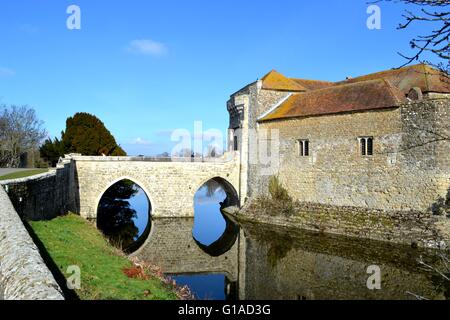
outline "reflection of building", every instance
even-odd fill
[[[298,300],[349,300],[416,299],[406,293],[411,292],[432,299],[449,299],[449,294],[443,285],[445,280],[434,277],[417,267],[417,257],[422,253],[425,259],[438,260],[438,258],[428,256],[426,251],[419,252],[403,246],[387,246],[383,243],[367,240],[356,241],[342,237],[325,236],[307,232],[274,228],[254,225],[242,225],[244,237],[239,248],[239,298],[247,300]],[[380,267],[381,273],[381,290],[371,290],[366,286],[369,276],[368,267],[373,265]],[[427,252],[434,257],[434,252]]]
[[[241,175],[247,196],[255,196],[265,189],[268,175],[261,171],[271,167],[273,174],[278,174],[293,196],[302,201],[343,206],[352,206],[385,209],[428,209],[438,200],[446,197],[450,184],[450,142],[449,138],[450,109],[450,82],[435,70],[425,65],[417,65],[396,70],[382,72],[334,83],[330,82],[288,78],[275,71],[233,94],[226,105],[230,114],[229,149],[240,150],[242,159]],[[271,145],[271,160],[279,159],[279,165],[264,164],[258,157],[267,153]],[[264,133],[267,128],[270,134],[265,138]],[[276,146],[279,141],[279,150],[274,152]]]
[[[300,231],[281,229],[252,224],[243,224],[234,245],[221,255],[215,257],[208,254],[197,244],[192,235],[193,219],[165,218],[154,220],[151,234],[147,241],[134,255],[147,261],[154,262],[162,267],[163,272],[176,275],[225,274],[225,282],[223,288],[226,297],[244,300],[285,299],[291,300],[300,299],[407,299],[405,292],[409,291],[434,299],[442,298],[444,294],[426,273],[416,268],[416,259],[420,253],[427,259],[427,251],[417,251],[403,247],[387,246],[383,243],[366,240],[355,241],[342,237],[326,236]],[[382,290],[376,291],[367,289],[367,266],[378,264],[383,272]]]

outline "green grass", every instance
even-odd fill
[[[37,169],[33,170],[28,170],[16,172],[2,176],[0,177],[0,181],[16,179],[23,178],[27,177],[44,173],[48,172],[48,169]]]
[[[148,280],[129,278],[123,273],[123,269],[133,267],[132,263],[116,249],[110,245],[100,232],[92,225],[82,218],[74,214],[70,214],[50,221],[30,222],[30,226],[62,273],[67,277],[71,275],[66,273],[68,266],[75,265],[81,268],[81,289],[76,291],[77,295],[83,300],[176,300],[177,296],[173,289],[159,279],[150,275]]]

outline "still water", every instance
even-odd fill
[[[303,300],[316,299],[416,299],[416,294],[430,299],[450,299],[450,284],[435,273],[422,269],[417,261],[420,257],[429,264],[443,269],[442,262],[436,252],[373,241],[334,236],[264,225],[247,223],[237,224],[221,212],[220,208],[227,195],[220,183],[211,181],[200,189],[195,196],[195,219],[170,218],[149,220],[151,207],[144,192],[133,183],[111,189],[100,206],[103,210],[103,218],[99,219],[99,226],[108,235],[122,244],[124,249],[143,259],[159,266],[180,285],[188,285],[198,299],[236,300],[273,299]],[[374,267],[380,270],[380,275],[373,277],[372,271]],[[380,289],[374,289],[374,284],[380,280]]]

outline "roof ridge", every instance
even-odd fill
[[[399,98],[397,94],[404,95],[403,94],[399,89],[394,86],[385,78],[380,78],[382,79],[377,79],[375,80],[380,80],[384,82],[385,84],[389,89],[389,91],[391,95],[397,103],[401,103],[402,102]],[[395,93],[396,91],[397,93],[396,95]]]
[[[263,88],[270,90],[270,89],[274,90],[289,91],[307,91],[307,89],[303,86],[281,73],[274,69],[266,74],[261,80],[263,81]],[[269,86],[265,88],[264,85],[269,80]]]
[[[294,80],[310,81],[318,82],[333,83],[333,84],[336,83],[336,82],[325,80],[308,79],[304,78],[298,78],[294,77],[296,78],[288,78],[293,80],[296,81]]]
[[[308,91],[302,94],[307,94],[315,92],[329,90],[336,89],[349,86],[357,86],[371,82],[381,82],[388,81],[384,78],[377,78],[379,79],[374,79],[364,80],[356,82],[346,83],[336,83],[336,85],[334,86],[327,87],[314,90]]]

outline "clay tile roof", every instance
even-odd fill
[[[370,80],[379,79],[385,79],[392,85],[400,90],[406,95],[412,87],[419,87],[424,92],[429,92],[450,93],[450,83],[449,79],[444,77],[441,72],[425,64],[419,64],[398,69],[390,70],[371,74],[336,83],[336,85],[353,83]]]
[[[289,98],[277,108],[259,121],[265,121],[298,117],[322,115],[330,114],[387,108],[397,106],[406,100],[405,95],[399,90],[383,79],[378,79],[340,85],[293,95]]]
[[[315,80],[299,79],[295,78],[291,78],[291,80],[292,80],[299,84],[308,90],[315,90],[325,88],[336,85],[334,82],[324,81]]]
[[[282,91],[296,92],[300,92],[307,91],[303,86],[299,84],[295,81],[286,77],[280,73],[274,70],[273,70],[267,74],[261,79],[263,82],[262,88],[264,89]]]

